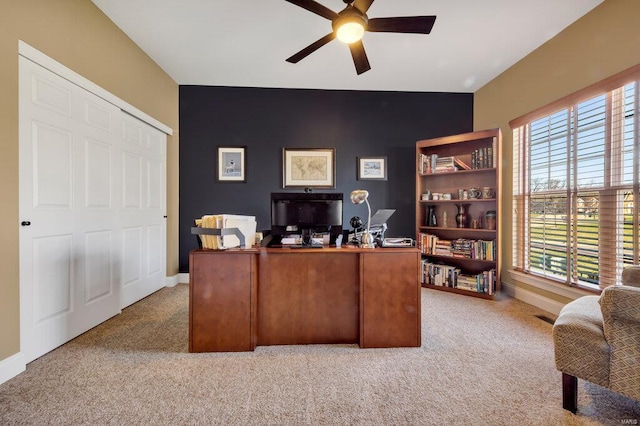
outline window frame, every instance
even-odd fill
[[[633,256],[632,263],[638,263],[640,247],[638,180],[639,155],[640,111],[638,107],[640,94],[640,64],[551,103],[509,122],[513,135],[513,247],[512,270],[529,274],[568,286],[593,291],[618,283],[623,263],[618,262],[615,250],[611,249],[608,257],[601,258],[600,249],[603,243],[599,242],[598,284],[586,284],[577,276],[578,240],[576,223],[579,200],[584,200],[580,193],[597,192],[599,199],[615,200],[616,207],[602,217],[599,203],[598,232],[602,238],[602,230],[616,229],[615,237],[625,229],[620,220],[626,208],[626,197],[629,192],[634,196],[632,228]],[[549,195],[554,191],[535,192],[531,187],[531,124],[543,119],[551,120],[553,115],[566,111],[566,115],[567,155],[564,160],[567,167],[565,187],[554,192],[566,194],[566,254],[564,276],[559,278],[547,273],[536,272],[536,268],[532,268],[529,250],[531,243],[531,201],[533,197]],[[578,106],[602,95],[606,95],[604,128],[606,145],[604,152],[603,186],[592,189],[578,185],[577,163],[578,153],[576,143],[579,132],[584,130],[577,125],[576,111]],[[633,123],[633,182],[625,184],[621,176],[615,172],[621,173],[625,166],[620,160],[625,149],[624,128],[617,129],[611,125],[612,114],[624,118],[625,85],[635,82],[635,99]],[[546,164],[549,168],[552,163],[551,157]]]

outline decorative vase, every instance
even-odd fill
[[[458,228],[465,228],[467,227],[468,219],[468,215],[467,211],[470,204],[456,204],[458,211],[456,215],[456,224]]]
[[[487,229],[491,230],[495,230],[496,228],[496,211],[487,211],[485,215],[486,221],[486,225]]]
[[[436,212],[435,211],[436,206],[431,204],[428,208],[426,222],[427,222],[427,226],[433,227],[437,226]]]

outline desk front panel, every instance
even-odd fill
[[[331,250],[284,250],[261,251],[259,265],[258,306],[258,345],[345,343],[359,343],[359,253]]]
[[[419,347],[421,343],[421,286],[419,278],[420,266],[420,254],[416,251],[373,251],[362,254],[361,321],[361,337],[360,346],[364,348],[399,347]]]
[[[224,252],[209,250],[195,250],[190,253],[189,352],[242,351],[254,350],[256,341],[255,306],[257,283],[257,253],[248,251]]]

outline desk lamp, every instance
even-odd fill
[[[369,230],[370,230],[371,211],[369,202],[367,201],[369,195],[368,191],[364,190],[355,190],[351,192],[350,197],[352,203],[356,204],[360,204],[364,202],[367,204],[368,211],[368,215],[367,226],[362,236],[361,241],[361,247],[366,248],[375,248],[375,244],[373,244]]]

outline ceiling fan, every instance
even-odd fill
[[[423,16],[376,18],[369,19],[366,13],[375,0],[343,0],[347,5],[341,12],[335,12],[313,0],[285,0],[331,21],[333,31],[285,60],[291,63],[297,63],[329,42],[336,38],[348,44],[350,49],[357,73],[359,75],[371,69],[361,38],[365,31],[376,32],[384,32],[429,34],[435,22],[436,16]]]

